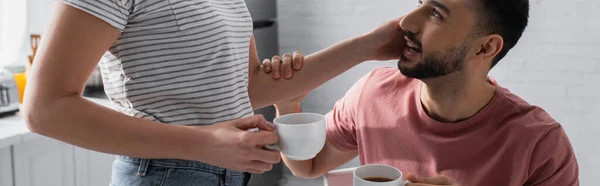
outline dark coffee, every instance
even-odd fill
[[[364,178],[364,180],[375,182],[389,182],[395,180],[393,179],[388,178],[384,177],[367,177],[369,178]]]

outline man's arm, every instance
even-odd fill
[[[356,134],[359,129],[356,124],[356,117],[357,113],[361,112],[359,108],[361,97],[367,83],[371,75],[367,74],[361,78],[348,90],[344,96],[336,102],[332,109],[326,117],[326,130],[327,140],[322,150],[318,153],[316,157],[310,160],[302,161],[294,161],[287,158],[282,153],[282,158],[286,164],[296,176],[304,178],[315,178],[321,176],[347,162],[358,155],[358,143]],[[278,116],[297,112],[301,112],[300,103],[306,95],[302,95],[294,99],[275,104]]]
[[[327,141],[322,150],[318,153],[316,157],[312,159],[303,161],[297,161],[288,159],[285,155],[281,154],[283,160],[287,167],[290,169],[294,176],[306,179],[312,179],[317,178],[353,159],[358,155],[358,151],[343,151],[338,149]],[[294,113],[302,112],[299,101],[303,98],[297,98],[288,102],[276,105],[277,116]]]
[[[317,87],[347,70],[360,63],[367,60],[384,60],[399,59],[402,51],[406,43],[403,38],[404,33],[398,24],[402,18],[397,18],[382,25],[367,34],[347,39],[325,49],[305,57],[301,73],[295,73],[293,78],[283,81],[279,81],[272,78],[270,74],[261,73],[260,65],[255,46],[254,38],[252,37],[250,45],[249,74],[249,94],[252,106],[255,108],[259,108],[292,99]],[[284,58],[283,66],[291,64],[291,58]],[[273,69],[278,69],[279,67],[273,65]]]

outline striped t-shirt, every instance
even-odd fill
[[[121,31],[121,35],[105,54],[99,64],[103,79],[106,94],[116,106],[118,110],[128,115],[177,125],[207,125],[253,115],[247,89],[248,82],[249,44],[252,32],[252,19],[243,0],[60,0],[63,2],[99,18]]]

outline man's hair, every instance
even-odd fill
[[[485,34],[485,35],[496,34],[502,36],[504,43],[503,47],[492,62],[491,67],[492,69],[501,59],[505,57],[509,50],[515,46],[522,35],[528,23],[529,13],[529,0],[471,0],[475,2],[475,6],[476,14],[479,14],[476,27],[478,35]]]

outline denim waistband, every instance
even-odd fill
[[[155,166],[172,168],[191,169],[201,170],[218,174],[222,174],[226,172],[229,174],[238,175],[243,175],[246,173],[241,171],[230,170],[201,162],[197,161],[184,160],[174,159],[147,159],[139,158],[124,156],[117,156],[117,159],[127,162],[138,164],[146,164],[150,166]]]

